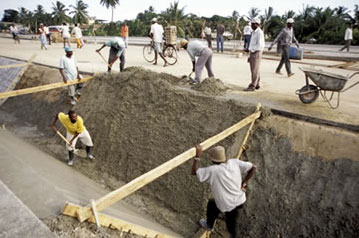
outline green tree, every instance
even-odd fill
[[[268,22],[270,22],[273,15],[274,10],[273,7],[268,7],[268,9],[265,9],[265,13],[261,18],[263,28],[263,32],[266,32],[266,24],[267,26]]]
[[[163,18],[163,19],[167,25],[172,25],[177,27],[177,32],[178,32],[180,36],[184,36],[185,21],[184,21],[187,16],[185,15],[184,11],[184,7],[180,8],[179,6],[179,2],[177,1],[173,1],[175,2],[171,3],[169,8],[168,8],[159,15]]]
[[[120,1],[118,0],[100,0],[100,3],[104,6],[106,6],[107,10],[110,6],[112,10],[112,13],[111,22],[113,22],[114,12],[114,8],[117,7],[115,6],[120,4]]]
[[[84,23],[88,23],[88,14],[87,7],[88,9],[88,4],[84,3],[82,0],[78,0],[76,5],[70,5],[71,8],[73,8],[73,12],[72,10],[69,14],[74,14],[73,18],[73,22],[76,23],[82,24]]]
[[[70,10],[64,5],[64,4],[59,1],[57,1],[56,4],[52,3],[53,5],[52,10],[53,10],[52,14],[53,18],[55,24],[61,24],[65,22],[70,22],[71,20],[71,18],[65,13]]]
[[[259,16],[260,12],[261,11],[257,8],[250,8],[249,12],[248,13],[247,18],[250,20],[254,18]]]
[[[4,15],[2,19],[2,22],[18,22],[19,20],[19,12],[13,9],[5,9],[4,11]]]

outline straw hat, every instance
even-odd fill
[[[215,146],[217,147],[211,148],[208,152],[208,158],[214,162],[221,163],[222,163],[226,162],[227,158],[226,160],[225,150],[224,147],[220,146]]]
[[[180,43],[180,46],[183,47],[189,42],[185,39],[182,39]]]

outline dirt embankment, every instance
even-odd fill
[[[335,139],[326,137],[338,133],[341,139],[355,143],[359,143],[357,135],[333,129],[322,128],[309,124],[302,124],[303,128],[312,127],[310,131],[303,129],[293,130],[292,120],[276,118],[265,112],[266,116],[256,125],[243,158],[257,165],[258,171],[254,179],[250,182],[247,202],[239,225],[245,237],[285,237],[357,237],[359,233],[358,227],[359,209],[359,165],[356,147],[342,143],[340,151],[350,150],[349,154],[336,152]],[[75,109],[84,119],[87,127],[94,140],[97,161],[93,163],[77,160],[74,167],[92,178],[105,184],[113,189],[135,178],[165,162],[196,144],[232,125],[254,111],[254,107],[221,97],[211,97],[201,93],[176,87],[181,80],[168,74],[159,74],[131,67],[127,72],[116,75],[99,75],[89,83]],[[134,194],[126,200],[152,215],[158,221],[190,238],[198,228],[197,220],[205,214],[206,200],[210,195],[208,186],[199,183],[195,177],[189,175],[191,163],[187,162]],[[65,90],[57,90],[35,95],[29,95],[11,99],[4,105],[3,110],[25,121],[36,124],[47,137],[36,140],[41,147],[50,151],[62,160],[65,155],[63,143],[46,128],[58,111],[68,110],[69,106],[64,104]],[[243,132],[231,137],[220,143],[226,147],[228,157],[237,154]],[[313,140],[305,140],[311,132],[322,142],[311,146]],[[213,237],[221,237],[225,233],[222,221]],[[203,159],[200,166],[209,165]],[[35,110],[28,109],[28,104],[36,108]]]

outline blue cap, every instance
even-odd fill
[[[66,46],[65,48],[65,52],[72,52],[72,48],[70,46]]]

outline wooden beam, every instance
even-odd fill
[[[12,91],[1,93],[0,94],[0,99],[10,97],[14,97],[16,96],[34,93],[45,91],[57,88],[65,87],[70,85],[74,85],[76,84],[85,82],[93,78],[93,76],[88,76],[90,77],[86,77],[80,80],[76,80],[70,81],[66,83],[62,82],[45,85],[34,87],[23,89]]]
[[[238,154],[237,156],[238,160],[241,156],[241,155],[246,148],[245,147],[246,144],[255,122],[255,120],[253,120],[250,125],[244,138]],[[256,107],[256,112],[260,112],[261,106],[261,105],[259,102]]]
[[[113,191],[101,198],[96,201],[96,207],[98,211],[101,211],[141,188],[146,185],[187,161],[195,156],[196,151],[195,147],[194,147],[164,163],[156,168],[140,176],[126,184],[117,190]],[[260,117],[260,112],[255,112],[238,123],[232,126],[220,133],[208,139],[200,144],[202,147],[203,151],[207,149],[222,140],[249,124],[254,120]],[[91,206],[90,204],[85,207],[78,210],[78,219],[82,222],[89,218],[92,214],[91,210]]]
[[[165,238],[174,238],[173,236],[161,233],[158,232],[138,225],[129,223],[120,219],[109,216],[104,214],[98,213],[97,213],[101,226],[110,228],[114,229],[114,228],[125,232],[129,232],[130,231],[138,235],[143,236],[147,236],[148,238],[152,237]],[[71,203],[66,203],[62,210],[62,214],[65,215],[73,217],[77,217],[77,211],[82,207]],[[87,220],[92,223],[96,223],[94,216],[92,216]]]
[[[5,69],[9,68],[22,67],[26,65],[26,63],[22,63],[24,64],[14,64],[4,65],[0,65],[0,69]]]

